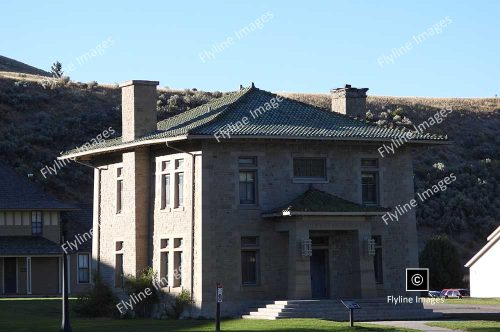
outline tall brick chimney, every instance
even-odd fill
[[[132,80],[119,84],[122,91],[122,138],[124,142],[132,141],[144,135],[152,132],[157,129],[157,114],[156,110],[157,104],[157,93],[156,88],[159,83],[158,81]]]
[[[360,89],[351,87],[351,85],[346,84],[344,88],[331,89],[332,99],[332,111],[348,115],[355,117],[360,117],[364,118],[366,114],[366,93],[369,88],[360,88]]]

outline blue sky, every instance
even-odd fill
[[[111,83],[134,79],[159,80],[161,86],[225,91],[234,90],[253,81],[257,87],[272,91],[317,92],[324,93],[348,83],[358,87],[368,87],[371,95],[458,97],[491,97],[500,93],[499,65],[500,42],[500,1],[415,1],[411,4],[401,1],[195,1],[42,1],[2,1],[0,13],[0,54],[47,70],[55,60],[61,61],[64,67],[73,66],[68,74],[72,79],[85,82],[95,80],[101,83]],[[424,37],[418,44],[413,37],[424,33]],[[92,55],[85,60],[77,59],[86,53]],[[242,29],[248,31],[243,36],[235,34]],[[434,27],[445,21],[440,29]]]

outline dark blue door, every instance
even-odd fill
[[[326,249],[312,249],[312,255],[310,259],[311,283],[312,297],[315,299],[323,299],[328,297],[327,291],[328,287],[328,281],[327,277],[328,267],[327,261],[328,263],[328,253]]]
[[[16,262],[16,258],[6,258],[8,257],[4,258],[4,282],[5,288],[4,293],[7,294],[15,294],[17,291],[17,285]]]

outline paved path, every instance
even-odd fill
[[[374,321],[372,322],[364,322],[370,324],[390,326],[400,328],[412,329],[416,330],[425,331],[445,331],[464,332],[460,330],[453,330],[445,328],[439,327],[429,326],[425,324],[431,322],[437,322],[435,321]]]

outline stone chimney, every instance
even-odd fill
[[[157,92],[156,88],[159,83],[158,81],[132,80],[119,84],[122,91],[122,138],[124,142],[132,141],[144,135],[152,132],[157,129]]]
[[[369,88],[360,88],[360,89],[351,87],[351,85],[346,84],[344,88],[331,89],[332,99],[332,111],[351,116],[356,117],[360,117],[364,118],[366,114],[366,93]]]

